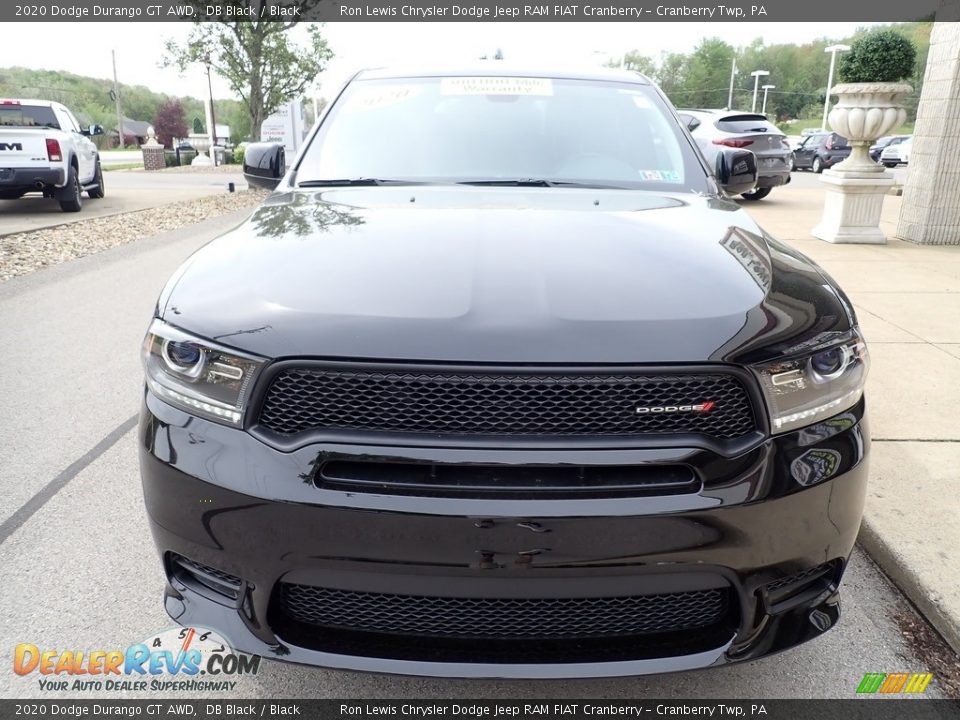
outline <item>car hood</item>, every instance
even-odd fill
[[[417,186],[331,189],[320,192],[295,191],[273,194],[244,224],[200,249],[176,273],[161,296],[157,311],[167,322],[223,344],[271,358],[313,356],[332,358],[514,363],[591,363],[744,362],[773,356],[826,330],[846,330],[851,313],[844,297],[805,257],[769,239],[734,202],[707,197],[610,190],[493,188]]]

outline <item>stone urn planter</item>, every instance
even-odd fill
[[[827,88],[828,94],[838,96],[838,103],[829,114],[828,121],[833,130],[848,139],[852,149],[849,157],[822,174],[825,195],[822,221],[810,232],[816,237],[832,243],[886,243],[886,236],[879,225],[885,196],[894,183],[894,176],[869,159],[868,148],[875,140],[897,128],[907,118],[902,102],[912,87],[900,81],[913,75],[917,49],[907,37],[890,28],[879,28],[859,35],[844,52],[839,69],[842,84]],[[839,50],[838,46],[827,48],[832,52]]]
[[[907,83],[852,83],[836,85],[831,91],[840,98],[828,117],[830,127],[849,141],[852,151],[849,157],[823,173],[821,178],[826,190],[822,220],[811,232],[816,237],[832,243],[886,243],[886,236],[879,225],[884,198],[894,183],[893,175],[869,157],[868,148],[879,138],[900,126],[907,119],[902,101],[911,88]]]
[[[878,139],[903,124],[906,119],[906,111],[903,105],[904,98],[912,90],[911,86],[903,83],[848,83],[834,86],[831,93],[838,96],[838,104],[829,112],[828,121],[834,131],[847,138],[851,146],[851,156],[835,166],[834,170],[850,172],[883,172],[883,167],[869,158],[868,149]]]

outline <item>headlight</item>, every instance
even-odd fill
[[[849,409],[859,401],[862,395],[869,363],[869,358],[864,340],[857,329],[848,333],[838,334],[832,333],[810,349],[795,356],[753,366],[753,370],[760,380],[770,412],[771,428],[774,433],[782,433],[815,423]]]
[[[151,391],[162,399],[197,415],[236,426],[240,425],[244,406],[257,375],[265,362],[262,358],[219,347],[214,343],[192,336],[155,318],[143,343],[143,360],[147,384]]]

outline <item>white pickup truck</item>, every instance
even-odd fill
[[[82,192],[86,191],[90,198],[103,198],[104,184],[97,147],[91,140],[90,136],[103,134],[102,126],[96,125],[82,128],[73,114],[61,104],[48,101],[24,99],[0,99],[0,200],[17,199],[30,192],[41,192],[45,198],[57,199],[63,212],[76,212],[82,209]]]

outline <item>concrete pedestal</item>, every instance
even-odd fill
[[[213,162],[209,156],[202,154],[198,154],[191,162],[191,166],[213,166]]]
[[[821,179],[824,184],[826,192],[822,221],[810,232],[816,237],[831,243],[885,244],[887,240],[879,225],[884,198],[894,183],[893,175],[886,172],[845,172],[833,170],[825,170]]]

